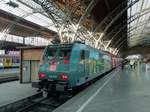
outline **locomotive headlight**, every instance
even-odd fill
[[[43,73],[39,73],[39,78],[42,79],[46,77],[47,76]]]
[[[63,73],[62,75],[61,73],[61,78],[62,80],[67,81],[68,80],[68,76],[67,75]]]

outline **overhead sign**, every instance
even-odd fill
[[[20,55],[20,51],[7,51],[6,54],[8,55],[15,56],[19,56]]]

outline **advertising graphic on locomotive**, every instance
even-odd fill
[[[67,91],[84,84],[108,71],[112,70],[112,68],[116,67],[119,63],[117,62],[117,58],[113,58],[111,54],[106,52],[101,51],[97,49],[91,47],[80,42],[75,42],[71,44],[64,44],[48,45],[45,49],[41,60],[39,69],[38,73],[40,82],[39,83],[39,88],[43,90],[43,92],[48,93],[51,91]]]

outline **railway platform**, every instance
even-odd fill
[[[136,69],[131,69],[130,66],[126,66],[123,70],[119,68],[112,72],[108,75],[104,77],[83,91],[61,106],[59,107],[55,110],[53,112],[103,112],[149,112],[150,110],[150,70],[146,70],[146,65],[144,64],[139,64],[134,68]]]
[[[13,74],[19,74],[20,70],[19,68],[11,68],[7,69],[0,69],[0,77],[4,75]]]
[[[11,82],[0,84],[0,107],[1,107],[8,104],[18,101],[33,95],[37,93],[37,91],[36,93],[37,89],[31,87],[31,84],[20,84],[19,81],[15,81]]]
[[[0,84],[4,82],[12,81],[17,80],[19,79],[19,75],[20,71],[19,68],[12,68],[8,69],[0,69]]]

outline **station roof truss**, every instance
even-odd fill
[[[131,7],[137,2],[140,0],[135,0],[129,3],[129,0],[110,0],[112,1],[106,0],[31,0],[33,1],[42,7],[42,8],[48,15],[52,20],[56,27],[60,37],[60,41],[63,43],[67,42],[71,42],[75,40],[79,40],[87,42],[87,43],[96,48],[106,50],[110,48],[115,48],[122,49],[127,48],[127,18],[128,20],[127,14],[127,10]],[[25,1],[25,0],[21,2],[27,3]],[[30,4],[25,4],[28,5]]]
[[[143,43],[147,42],[149,43],[145,37],[148,37],[149,33],[149,29],[148,24],[149,18],[145,16],[143,16],[149,14],[149,9],[147,5],[145,9],[144,3],[145,4],[150,4],[147,0],[29,0],[10,0],[24,5],[32,10],[25,15],[29,16],[30,14],[34,15],[37,13],[50,19],[52,23],[48,23],[48,27],[52,25],[54,30],[58,33],[59,37],[59,41],[62,43],[68,43],[72,42],[76,40],[84,41],[90,45],[96,48],[106,50],[113,50],[114,54],[124,50],[128,48],[128,46],[133,46],[137,45],[142,41]],[[136,7],[140,7],[140,8],[136,10],[135,6]],[[141,37],[145,39],[141,41]],[[140,33],[136,32],[140,30]],[[146,18],[147,19],[142,19],[142,18]],[[132,43],[133,45],[130,44]]]
[[[47,38],[53,37],[53,36],[57,34],[57,33],[53,31],[43,27],[39,25],[32,22],[26,20],[21,17],[17,16],[14,15],[5,11],[0,9],[0,32],[7,33],[13,35],[24,37],[40,36]]]
[[[0,34],[1,46],[6,46],[7,48],[7,41],[10,42],[10,41],[14,43],[14,46],[16,43],[16,46],[21,45],[37,45],[35,46],[45,45],[49,44],[49,40],[52,40],[59,41],[58,34],[55,30],[56,29],[52,28],[51,24],[48,24],[52,21],[43,14],[42,15],[37,11],[33,10],[29,7],[24,5],[24,4],[17,2],[17,0],[1,0],[0,3]],[[13,8],[12,6],[13,4]],[[1,47],[3,48],[5,47]]]

